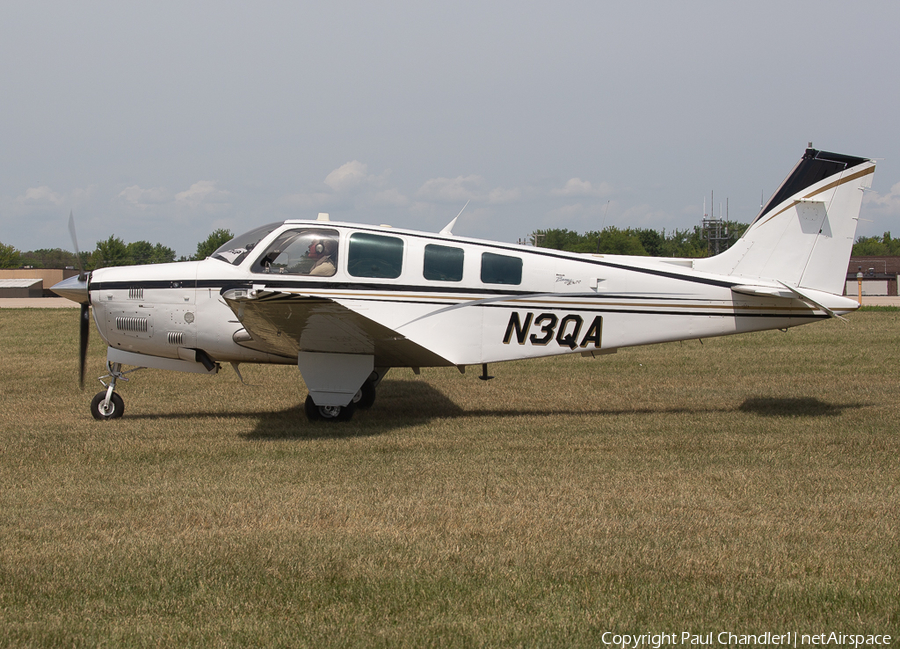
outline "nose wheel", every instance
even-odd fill
[[[121,417],[124,413],[124,402],[122,398],[118,393],[112,392],[109,396],[105,390],[96,394],[92,400],[90,408],[92,416],[98,420],[107,420]]]
[[[124,381],[128,380],[125,376],[120,363],[107,363],[109,383],[104,382],[104,376],[99,379],[107,388],[96,394],[92,400],[90,408],[92,416],[98,420],[108,420],[122,417],[124,413],[124,402],[121,396],[115,392],[116,383],[120,379]]]

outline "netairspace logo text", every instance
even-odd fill
[[[858,647],[871,646],[890,646],[892,639],[891,635],[875,634],[852,634],[837,632],[825,632],[817,634],[801,634],[794,632],[779,634],[768,632],[757,634],[738,634],[726,631],[716,633],[698,634],[687,632],[673,633],[641,634],[637,635],[606,632],[600,637],[603,645],[625,649],[658,649],[670,646],[702,647],[707,646],[744,646],[771,647],[834,646]]]

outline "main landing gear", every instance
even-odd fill
[[[387,371],[379,373],[375,371],[364,383],[360,389],[346,406],[317,406],[310,395],[307,396],[304,407],[309,422],[322,421],[329,421],[334,422],[350,420],[357,408],[364,410],[372,407],[376,397],[376,387]]]
[[[90,407],[92,416],[98,420],[107,420],[119,418],[124,414],[124,402],[122,398],[115,390],[117,380],[128,381],[125,377],[125,372],[122,372],[120,363],[107,363],[109,383],[104,382],[104,376],[99,379],[107,388],[94,395]]]
[[[317,406],[314,402],[311,396],[308,395],[304,405],[306,416],[310,422],[321,421],[329,421],[333,422],[342,421],[349,421],[356,409],[356,404],[352,402],[345,406]]]

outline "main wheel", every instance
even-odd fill
[[[92,416],[98,420],[108,420],[121,417],[124,413],[124,401],[118,393],[113,392],[108,405],[105,409],[102,405],[106,398],[106,391],[104,390],[96,394],[92,400],[90,408]]]
[[[321,421],[350,421],[355,410],[355,404],[352,402],[346,406],[317,406],[314,402],[311,396],[308,395],[304,405],[306,415],[310,422]]]
[[[360,389],[354,397],[352,402],[358,409],[370,409],[374,403],[376,396],[376,390],[374,382],[370,380],[366,380]]]

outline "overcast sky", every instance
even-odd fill
[[[683,229],[698,225],[712,190],[731,220],[750,221],[812,141],[816,148],[879,159],[872,191],[866,193],[858,234],[900,233],[900,71],[900,2],[490,2],[234,2],[181,0],[169,2],[3,0],[0,4],[0,242],[25,250],[71,246],[66,223],[71,209],[75,215],[82,250],[113,234],[125,241],[159,242],[186,256],[216,227],[241,232],[271,221],[330,213],[333,219],[440,231],[470,200],[453,233],[512,242],[542,228],[599,229],[604,226]]]

